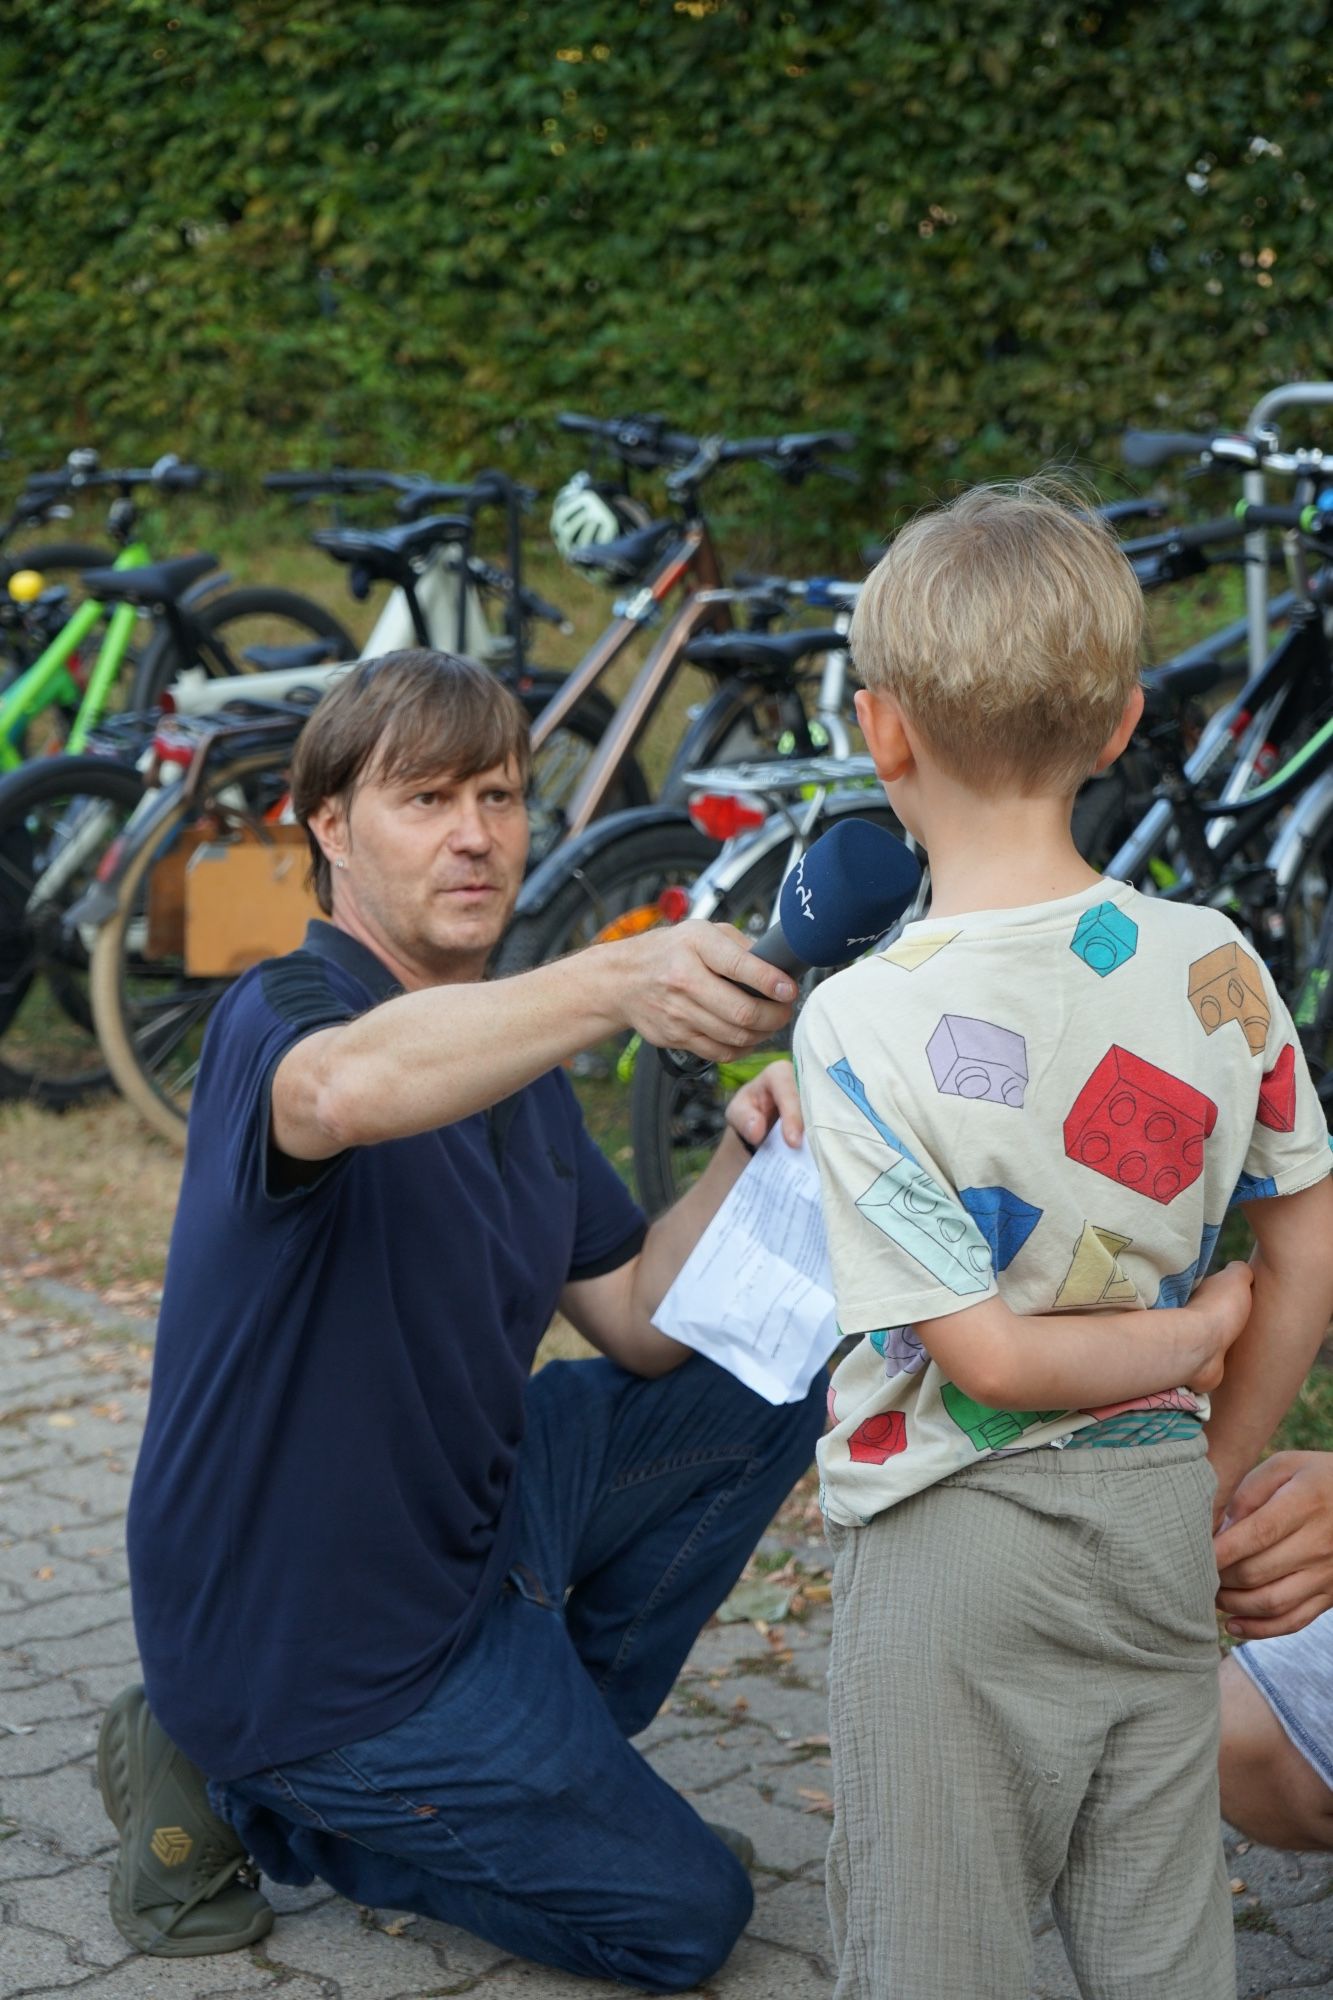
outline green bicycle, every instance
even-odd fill
[[[27,609],[26,628],[40,648],[0,689],[0,773],[19,769],[34,748],[33,727],[44,715],[56,719],[56,747],[75,755],[87,749],[90,733],[102,721],[129,667],[140,684],[151,659],[158,685],[196,662],[211,676],[245,672],[254,642],[283,645],[320,641],[329,658],[354,658],[357,648],[342,623],[322,606],[289,590],[264,585],[225,591],[226,577],[210,555],[154,565],[150,548],[140,536],[136,490],[147,487],[162,497],[197,490],[206,475],[169,454],[150,468],[101,469],[82,452],[61,472],[35,475],[27,484],[33,499],[97,488],[115,488],[107,528],[119,550],[109,568],[118,572],[141,571],[146,588],[117,598],[110,608],[91,596],[70,612],[64,586],[41,593]],[[159,613],[142,660],[136,656],[134,641],[147,610]],[[87,650],[105,620],[105,629],[90,662]]]

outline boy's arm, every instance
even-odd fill
[[[1223,1355],[1244,1327],[1250,1307],[1250,1269],[1235,1262],[1199,1287],[1185,1306],[1173,1309],[1021,1316],[997,1296],[948,1316],[916,1321],[916,1330],[933,1361],[969,1398],[994,1409],[1080,1409],[1187,1386],[1209,1391],[1221,1378]]]
[[[1218,1478],[1218,1512],[1223,1511],[1237,1485],[1254,1464],[1301,1385],[1326,1332],[1333,1309],[1333,1180],[1325,1179],[1299,1192],[1246,1203],[1245,1213],[1255,1235],[1253,1308],[1246,1328],[1228,1358],[1225,1380],[1215,1395],[1208,1425],[1209,1454]]]

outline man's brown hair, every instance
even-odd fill
[[[513,763],[525,788],[532,771],[527,719],[520,704],[494,675],[471,660],[447,653],[414,648],[356,664],[323,699],[299,736],[290,772],[293,815],[306,831],[311,855],[310,879],[323,912],[332,913],[332,869],[309,826],[310,815],[326,800],[339,800],[348,811],[358,785],[367,779],[399,785],[445,775],[460,780]]]
[[[893,694],[947,770],[980,793],[1077,789],[1115,729],[1138,677],[1145,605],[1133,570],[1106,524],[1047,479],[970,490],[948,505],[918,516],[899,533],[863,587],[850,630],[851,655],[866,686]]]

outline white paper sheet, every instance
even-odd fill
[[[708,1356],[773,1404],[800,1400],[839,1340],[816,1169],[806,1144],[791,1149],[775,1126],[734,1185],[659,1307],[654,1323],[664,1334]]]

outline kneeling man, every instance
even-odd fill
[[[752,1046],[786,1022],[795,990],[727,927],[687,923],[489,984],[482,978],[524,875],[528,749],[521,711],[494,677],[465,661],[423,651],[361,664],[323,701],[300,738],[291,780],[323,910],[300,950],[247,972],[217,1007],[200,1066],[128,1532],[134,1611],[146,1685],[119,1696],[102,1726],[98,1775],[122,1840],[111,1892],[116,1924],[142,1951],[179,1956],[247,1945],[272,1925],[249,1862],[286,1884],[320,1877],[357,1902],[424,1912],[551,1966],[664,1991],[692,1987],[725,1960],[752,1907],[738,1854],[629,1745],[657,1711],[694,1639],[814,1450],[823,1396],[776,1410],[654,1331],[650,1315],[754,1146],[777,1117],[800,1133],[791,1069],[772,1067],[732,1100],[727,1134],[701,1182],[650,1228],[586,1132],[562,1062],[591,1041],[628,1030],[720,1060]],[[605,1357],[528,1371],[557,1306]]]

